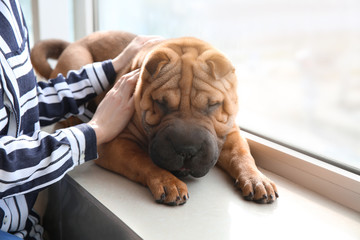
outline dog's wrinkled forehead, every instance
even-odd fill
[[[208,74],[208,77],[212,77],[219,80],[222,77],[234,70],[234,68],[229,60],[219,51],[204,41],[194,38],[181,38],[177,39],[173,39],[165,41],[159,45],[148,54],[144,62],[144,66],[150,75],[155,79],[160,72],[165,67],[165,65],[170,63],[177,64],[180,62],[185,65],[190,64],[194,67],[199,67]]]
[[[151,125],[156,125],[160,123],[162,117],[169,113],[177,112],[200,115],[199,113],[218,122],[225,124],[229,122],[237,111],[236,78],[232,64],[223,54],[208,44],[200,40],[193,38],[182,38],[165,41],[148,53],[142,65],[142,85],[140,106],[143,111],[145,122]]]

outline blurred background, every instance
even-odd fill
[[[356,0],[186,0],[179,1],[171,0],[61,0],[21,0],[24,12],[31,34],[31,45],[40,39],[57,38],[74,41],[94,31],[105,30],[123,30],[139,34],[161,35],[167,38],[186,36],[198,37],[210,43],[228,56],[236,67],[240,107],[237,121],[241,128],[295,149],[359,174],[360,168],[360,1]]]

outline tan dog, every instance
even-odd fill
[[[234,121],[238,107],[236,89],[237,81],[234,68],[228,59],[209,44],[194,38],[181,38],[167,40],[142,50],[123,73],[140,68],[140,77],[134,94],[136,110],[126,129],[114,140],[99,147],[99,158],[96,163],[105,168],[118,173],[149,188],[157,202],[172,205],[184,204],[189,197],[186,184],[175,176],[187,176],[202,177],[216,164],[227,172],[235,181],[235,186],[240,189],[245,199],[263,203],[273,202],[278,196],[275,184],[261,173],[257,168],[246,141],[240,134],[239,128]],[[58,40],[49,40],[38,43],[32,50],[32,59],[34,67],[45,77],[53,77],[60,73],[66,74],[69,70],[78,69],[87,63],[115,58],[136,35],[123,32],[98,32],[71,44]],[[47,57],[59,57],[56,68],[52,71],[45,63]]]

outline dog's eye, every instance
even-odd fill
[[[166,101],[154,100],[155,104],[164,112],[167,112],[168,110],[167,103]]]
[[[214,111],[223,104],[221,103],[223,102],[210,102],[209,101],[208,106],[207,112],[210,113]]]

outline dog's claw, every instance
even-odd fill
[[[275,201],[274,197],[271,193],[270,198],[271,199],[268,199],[267,203],[271,203]]]
[[[166,196],[164,192],[160,197],[160,199],[158,199],[154,200],[158,203],[163,203],[165,199]]]
[[[262,198],[254,200],[255,202],[260,203],[265,203],[268,197],[265,193]]]
[[[237,187],[238,187],[239,183],[240,182],[236,179],[234,183],[234,186]]]
[[[248,196],[244,196],[245,200],[246,200],[250,201],[253,200],[254,194],[253,192],[250,192]]]

